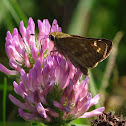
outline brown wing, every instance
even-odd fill
[[[107,49],[106,56],[103,58],[107,58],[109,55],[111,51],[112,47],[112,42],[110,40],[104,39],[100,39],[97,41],[102,41],[107,44]]]
[[[60,38],[56,39],[55,44],[56,47],[59,52],[70,59],[73,64],[81,69],[81,70],[85,75],[87,72],[87,68],[91,68],[96,66],[97,63],[105,58],[106,58],[110,51],[110,48],[108,51],[108,46],[104,39],[100,39],[100,42],[99,39],[87,38],[76,36],[71,36],[73,37]],[[106,41],[108,41],[107,39]]]
[[[98,43],[101,42],[103,42],[107,44],[107,49],[106,56],[103,58],[107,58],[108,54],[109,55],[112,48],[112,42],[109,40],[105,39],[101,39],[89,38],[84,37],[75,35],[71,35],[72,37],[77,38],[86,39],[87,40],[98,41]]]
[[[75,35],[70,35],[75,38],[85,39],[91,41],[89,40],[93,41],[97,41],[98,43],[101,42],[102,42],[107,44],[107,48],[106,57],[105,55],[104,59],[107,58],[110,53],[110,52],[112,48],[112,42],[109,40],[105,39],[101,39],[89,38],[84,37]]]

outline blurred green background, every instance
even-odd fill
[[[70,34],[81,35],[81,36],[97,38],[106,38],[113,41],[113,49],[111,55],[105,61],[101,63],[95,68],[91,70],[92,74],[90,86],[90,89],[93,94],[100,93],[101,95],[101,106],[105,106],[107,111],[115,111],[116,114],[121,114],[126,117],[126,33],[125,35],[126,27],[126,0],[24,0],[1,0],[0,3],[0,48],[1,46],[0,53],[0,63],[4,64],[5,66],[9,68],[8,59],[5,52],[5,41],[6,33],[8,30],[12,32],[15,27],[19,28],[20,22],[22,19],[27,27],[27,22],[29,17],[32,17],[36,25],[36,31],[38,31],[37,26],[37,21],[38,19],[42,20],[46,18],[52,24],[53,19],[57,19],[59,26],[61,26],[63,32]],[[1,100],[0,105],[0,125],[12,126],[29,125],[31,124],[26,122],[18,115],[18,108],[9,100],[8,95],[11,94],[15,95],[12,84],[15,79],[14,77],[7,76],[0,72],[0,96]],[[82,120],[78,119],[73,122],[75,123],[82,124],[87,120],[81,119]],[[2,122],[6,122],[6,124],[2,124]]]

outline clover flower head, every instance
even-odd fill
[[[26,120],[32,120],[42,122],[46,124],[64,124],[69,122],[74,119],[79,118],[88,118],[94,116],[99,115],[104,111],[104,107],[99,108],[89,112],[87,112],[90,107],[98,103],[100,96],[98,93],[93,99],[91,93],[89,93],[88,88],[89,80],[89,76],[86,77],[85,80],[81,81],[82,75],[81,71],[73,66],[70,61],[66,62],[64,58],[58,55],[54,55],[56,56],[47,56],[49,57],[43,59],[43,63],[41,65],[41,60],[39,57],[31,70],[27,74],[23,69],[19,72],[21,72],[21,80],[19,84],[15,82],[13,83],[15,92],[19,95],[24,99],[24,102],[22,102],[11,95],[9,95],[10,100],[16,105],[19,107],[19,112],[20,116],[24,118]]]
[[[42,20],[44,21],[38,20],[38,27],[39,31],[38,36],[36,41],[35,32],[35,24],[32,18],[29,18],[28,25],[27,29],[26,27],[25,29],[23,21],[20,22],[20,27],[19,29],[20,33],[19,33],[17,28],[14,28],[12,35],[9,30],[7,33],[5,47],[6,53],[9,59],[9,66],[15,70],[10,70],[5,67],[4,65],[0,64],[0,71],[6,74],[11,75],[15,75],[19,73],[22,68],[26,70],[24,71],[29,71],[33,66],[39,56],[42,59],[43,54],[42,51],[46,52],[46,54],[49,54],[52,49],[53,51],[54,46],[52,42],[49,40],[48,36],[50,32],[57,31],[61,32],[61,28],[58,26],[57,21],[55,18],[51,26],[48,20],[46,19]]]

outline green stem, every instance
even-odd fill
[[[4,82],[3,95],[3,126],[7,125],[6,124],[6,101],[7,87],[7,78],[4,78]]]
[[[113,45],[111,55],[109,57],[105,72],[103,78],[102,83],[100,88],[100,92],[102,95],[102,99],[104,103],[105,100],[106,92],[106,88],[107,88],[109,84],[109,80],[110,78],[115,64],[118,51],[118,45],[122,38],[124,34],[123,32],[119,31],[116,35],[113,41]]]
[[[97,91],[98,93],[96,86],[96,84],[93,77],[92,73],[89,71],[90,79],[89,85],[90,91],[91,92],[93,97],[97,95],[98,94]],[[101,105],[99,101],[95,106],[95,108],[97,108],[101,107]]]

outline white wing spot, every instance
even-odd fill
[[[98,47],[97,46],[97,41],[94,41],[94,46]]]

